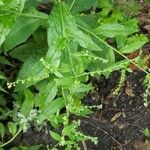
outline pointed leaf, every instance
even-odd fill
[[[25,93],[25,99],[23,103],[20,111],[25,117],[29,117],[30,111],[33,109],[34,105],[34,97],[33,93],[29,90],[26,89],[24,95]]]
[[[114,23],[110,23],[112,24],[105,24],[100,26],[95,29],[95,33],[98,34],[102,35],[106,37],[113,38],[117,36],[118,35],[126,35],[127,34],[124,26],[120,24]]]
[[[44,84],[46,85],[42,85],[42,87],[40,89],[39,94],[36,95],[35,100],[36,106],[39,106],[40,108],[45,106],[52,101],[55,97],[57,93],[57,84],[53,81],[49,81],[51,82]]]
[[[61,136],[58,134],[52,131],[50,131],[50,134],[52,138],[59,142],[61,141]]]
[[[133,37],[131,37],[129,42],[122,48],[121,47],[120,52],[125,53],[131,53],[139,49],[145,44],[148,42],[148,38],[146,36],[142,35],[138,35],[132,38]]]
[[[5,51],[8,51],[12,49],[16,46],[20,44],[21,43],[25,42],[29,37],[40,25],[40,20],[35,18],[30,17],[26,17],[20,16],[22,17],[19,17],[14,25],[11,30],[6,39],[4,43],[4,47]]]
[[[0,124],[0,135],[2,139],[2,142],[4,137],[5,131],[5,129],[3,124],[1,122]]]
[[[43,65],[41,61],[37,61],[37,60],[33,58],[30,58],[27,60],[26,61],[21,69],[17,78],[17,80],[21,80],[16,86],[16,91],[20,90],[24,90],[23,89],[28,87],[32,85],[34,85],[38,82],[49,77],[50,70],[49,70]]]
[[[10,122],[8,122],[8,126],[9,132],[10,133],[14,136],[15,135],[17,131],[17,127],[16,123]]]

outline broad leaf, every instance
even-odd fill
[[[0,56],[0,64],[3,64],[13,66],[5,57]]]
[[[32,57],[38,60],[39,59],[44,56],[45,52],[46,54],[47,47],[39,46],[37,44],[30,42],[23,44],[16,48],[11,51],[10,50],[10,54],[9,52],[10,56],[12,56],[12,57],[24,62],[25,61],[30,57]]]
[[[32,85],[34,85],[38,82],[49,77],[50,70],[45,67],[42,63],[41,61],[37,61],[37,60],[33,58],[29,58],[24,64],[21,69],[17,78],[17,81],[20,83],[16,85],[16,91],[21,90],[28,87]]]
[[[120,49],[120,52],[125,53],[131,53],[139,49],[145,44],[148,42],[148,38],[146,36],[142,35],[137,35],[137,36],[129,38],[127,43],[124,47]]]
[[[50,134],[52,138],[59,142],[61,141],[61,136],[58,134],[52,131],[50,131]]]
[[[15,135],[17,131],[17,127],[16,123],[12,122],[8,122],[8,126],[9,132],[10,133],[14,136]]]
[[[72,33],[73,38],[74,36],[75,42],[76,40],[79,44],[80,45],[84,48],[95,51],[101,51],[103,50],[99,47],[101,46],[99,46],[92,40],[91,36],[78,29],[74,30]]]
[[[18,18],[15,24],[12,28],[4,43],[4,47],[5,51],[8,51],[12,49],[19,44],[20,44],[26,41],[30,36],[40,25],[41,24],[39,19],[34,18],[30,17],[26,17],[22,16]]]
[[[2,142],[4,137],[5,131],[5,129],[3,124],[1,122],[0,124],[0,135],[2,139]]]
[[[97,0],[74,0],[76,1],[72,0],[65,0],[66,3],[71,7],[72,5],[72,7],[71,11],[75,12],[79,12],[88,10],[92,7],[93,7]]]
[[[49,118],[54,114],[61,110],[65,105],[65,100],[62,98],[58,98],[52,101],[43,108],[41,114],[39,114],[38,119],[41,124],[44,120],[45,120]]]
[[[0,72],[0,79],[4,79],[3,80],[7,78],[3,75],[4,74]]]
[[[118,35],[126,35],[126,31],[124,26],[120,24],[114,23],[110,23],[112,24],[104,24],[100,26],[95,29],[95,33],[97,34],[104,35],[102,36],[113,38],[117,36]]]
[[[40,89],[39,94],[36,95],[35,100],[36,106],[39,106],[40,108],[45,106],[49,104],[47,103],[50,103],[55,97],[57,93],[57,84],[53,81],[49,81],[48,83],[44,84],[42,84]]]

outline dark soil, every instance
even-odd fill
[[[94,81],[95,87],[96,87],[94,92],[89,94],[85,99],[85,103],[88,105],[98,104],[103,103],[103,109],[99,111],[95,111],[93,115],[89,117],[81,118],[82,122],[81,124],[81,128],[83,132],[89,135],[98,137],[98,145],[95,145],[89,142],[86,142],[86,146],[88,150],[132,150],[136,149],[136,144],[140,142],[144,144],[145,138],[143,133],[143,129],[150,126],[150,107],[146,109],[143,105],[143,97],[144,87],[142,86],[142,82],[144,78],[144,74],[140,72],[134,73],[127,76],[126,82],[124,86],[120,92],[119,95],[115,96],[112,93],[117,82],[118,78],[118,73],[113,73],[111,77],[107,80],[101,77],[99,80]],[[140,149],[142,150],[147,150],[146,149]]]
[[[120,92],[117,96],[113,95],[113,92],[119,80],[120,76],[119,72],[114,72],[109,79],[105,79],[103,76],[98,79],[93,79],[93,84],[95,88],[93,92],[89,93],[85,98],[84,103],[89,106],[102,104],[103,108],[100,110],[95,110],[91,116],[87,117],[80,117],[81,122],[81,126],[80,130],[87,135],[98,137],[98,143],[99,144],[95,145],[89,141],[86,141],[83,145],[81,144],[82,149],[86,150],[85,147],[89,150],[146,150],[147,145],[145,143],[146,138],[143,131],[146,127],[150,128],[150,107],[146,108],[143,105],[143,96],[144,88],[142,84],[145,74],[142,72],[136,72],[128,75],[125,83]],[[46,132],[47,128],[46,126],[46,130],[44,129],[40,133],[33,128],[29,129],[25,134],[20,134],[12,144],[13,145],[17,146],[21,145],[30,146],[38,144],[42,144],[45,146],[40,149],[42,150],[46,149],[46,145],[54,145],[55,142],[50,137]],[[143,148],[138,149],[141,145]]]

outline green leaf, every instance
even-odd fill
[[[0,47],[2,45],[5,40],[7,35],[9,34],[10,30],[10,28],[6,27],[4,27],[1,23],[0,26]]]
[[[2,142],[4,137],[5,131],[5,129],[3,124],[1,122],[0,124],[0,135],[2,139]]]
[[[9,33],[11,28],[15,21],[18,16],[18,14],[22,12],[23,8],[24,8],[25,0],[8,0],[10,1],[5,1],[1,2],[0,9],[1,16],[0,17],[0,47],[1,45],[4,41],[5,41],[6,37]]]
[[[52,138],[59,142],[61,141],[61,136],[58,134],[52,131],[50,131],[50,134]]]
[[[57,93],[57,88],[58,88],[56,83],[53,81],[48,81],[48,83],[44,84],[41,85],[40,88],[41,86],[39,93],[36,95],[35,100],[36,106],[40,106],[38,107],[42,108],[50,103],[55,97]]]
[[[22,67],[19,72],[19,74],[17,78],[18,81],[21,80],[16,86],[16,91],[20,90],[24,90],[23,89],[28,87],[32,85],[34,85],[38,82],[49,77],[50,70],[45,67],[42,63],[41,61],[37,61],[37,60],[33,58],[29,58],[29,59],[25,61],[24,65]]]
[[[83,0],[85,1],[81,0],[75,0],[76,1],[73,0],[65,0],[66,3],[71,7],[72,4],[72,9],[70,9],[74,12],[79,12],[88,10],[92,7],[93,7],[97,0]],[[74,1],[74,3],[72,2]]]
[[[56,99],[51,102],[46,106],[45,107],[43,111],[44,115],[48,115],[53,114],[60,110],[63,106],[64,108],[64,103],[65,105],[64,101],[65,102],[63,98],[58,98]]]
[[[1,85],[0,87],[0,91],[7,93],[7,92]]]
[[[85,116],[89,115],[93,113],[93,111],[88,108],[84,106],[80,106],[82,107],[73,107],[69,109],[70,112],[77,115]]]
[[[17,131],[17,127],[16,123],[12,122],[8,122],[8,126],[9,132],[10,133],[14,136],[15,135]]]
[[[13,66],[5,57],[1,56],[0,57],[0,64],[5,64],[6,65]]]
[[[4,79],[2,80],[8,79],[3,75],[4,74],[0,72],[0,79]]]
[[[26,41],[31,35],[40,25],[41,23],[40,24],[40,19],[38,19],[30,17],[20,16],[22,17],[19,17],[14,25],[11,30],[6,39],[4,43],[4,50],[7,51],[11,50],[12,49],[18,45]]]
[[[128,38],[128,42],[127,43],[124,47],[120,49],[120,52],[125,53],[131,53],[139,49],[145,44],[148,42],[148,38],[146,36],[142,35],[137,35],[135,36],[134,36],[130,38]]]
[[[30,42],[27,43],[23,44],[19,46],[16,48],[15,47],[12,51],[11,50],[9,54],[14,58],[15,58],[24,62],[25,61],[30,57],[32,57],[38,60],[39,59],[44,56],[45,52],[46,54],[47,46],[44,45],[43,47],[43,45],[39,46],[37,44]]]
[[[150,137],[150,129],[149,128],[145,128],[144,131],[144,133],[146,137]]]
[[[108,63],[109,64],[111,64],[115,62],[115,55],[114,51],[110,48],[108,48],[106,54],[106,60],[108,60],[108,62],[107,64],[106,62],[106,67]]]
[[[77,93],[88,92],[93,89],[92,85],[90,84],[76,83],[76,82],[71,86],[70,90],[74,93]]]
[[[109,8],[112,8],[113,4],[113,0],[98,0],[99,7],[102,8],[107,8],[105,7]]]
[[[127,33],[127,35],[130,35],[139,31],[138,21],[135,17],[134,19],[131,19],[126,22],[125,21],[125,25],[124,23]]]
[[[101,46],[99,46],[92,40],[91,36],[78,29],[77,29],[73,31],[72,32],[72,36],[74,37],[75,41],[79,43],[81,47],[82,46],[84,48],[95,51],[101,51],[103,50],[99,47]]]
[[[11,10],[10,13],[11,11],[17,13],[21,13],[24,8],[25,2],[27,0],[9,0],[7,1],[3,1],[2,10],[7,10],[5,11],[10,10]]]
[[[123,35],[125,36],[121,35],[117,35],[116,37],[116,41],[118,49],[122,48],[122,46],[123,48],[126,43],[127,37],[128,36]]]
[[[21,112],[25,117],[29,117],[31,109],[32,110],[34,106],[34,96],[32,92],[30,90],[26,89],[24,93],[25,95],[25,99],[21,107],[20,113]]]
[[[118,35],[126,35],[126,31],[124,26],[120,24],[114,23],[110,23],[112,24],[104,24],[100,26],[95,29],[95,33],[98,34],[102,35],[106,37],[113,38],[117,36]]]
[[[42,112],[38,117],[39,122],[42,122],[47,119],[51,116],[59,111],[65,106],[65,102],[63,98],[58,98],[54,100],[45,106],[42,110]]]
[[[6,106],[6,102],[5,98],[1,95],[0,96],[0,106]]]

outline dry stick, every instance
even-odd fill
[[[148,75],[150,75],[150,73],[148,72],[138,65],[132,60],[131,60],[123,54],[113,47],[99,37],[92,32],[79,25],[78,26],[79,28],[90,34],[96,38],[104,44],[109,48],[110,48],[116,52],[130,62],[140,69]]]
[[[82,142],[82,143],[84,150],[88,150],[87,147],[86,143],[83,141]]]

